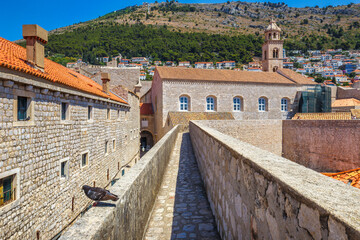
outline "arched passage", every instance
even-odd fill
[[[141,146],[141,151],[146,151],[150,150],[150,148],[154,145],[154,141],[152,133],[148,131],[144,130],[143,132],[142,130],[140,136],[141,134],[140,142]]]

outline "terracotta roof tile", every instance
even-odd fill
[[[111,93],[109,95],[102,91],[102,86],[89,78],[82,75],[61,65],[50,60],[45,58],[44,63],[45,67],[43,72],[32,67],[26,63],[26,49],[20,46],[5,39],[0,37],[0,66],[24,73],[45,79],[51,82],[59,83],[87,93],[93,94],[98,96],[116,101],[127,104],[127,102],[118,97]]]
[[[173,125],[174,126],[178,124],[189,124],[189,121],[194,120],[234,120],[232,113],[228,112],[169,112],[168,114],[169,118]]]
[[[140,114],[143,115],[151,115],[155,112],[153,112],[152,104],[150,103],[140,103]]]
[[[317,84],[317,83],[311,80],[310,80],[306,77],[301,74],[297,73],[294,71],[289,69],[285,69],[283,68],[278,70],[278,73],[287,78],[290,79],[298,84],[309,85],[313,85]]]
[[[352,118],[351,113],[349,112],[335,112],[333,113],[296,113],[292,120],[351,120]]]
[[[360,189],[360,168],[356,168],[358,169],[354,169],[346,171],[335,173],[321,173],[324,175],[332,178],[343,182],[352,186]]]
[[[348,99],[339,99],[335,100],[332,104],[332,107],[347,107],[360,106],[360,101],[354,98],[350,98]]]
[[[158,72],[160,77],[164,80],[177,80],[200,81],[211,81],[234,82],[256,83],[275,84],[273,83],[282,84],[291,84],[289,85],[298,84],[316,84],[316,83],[304,77],[300,74],[293,72],[292,70],[288,70],[292,72],[291,76],[292,80],[289,79],[289,77],[280,74],[276,72],[258,72],[240,71],[236,71],[216,69],[206,69],[186,68],[188,69],[173,67],[156,67],[156,71]]]

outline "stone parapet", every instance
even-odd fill
[[[203,179],[209,202],[216,220],[219,233],[223,239],[360,239],[360,207],[358,203],[360,196],[359,190],[323,175],[291,161],[219,132],[204,125],[199,121],[191,121],[190,126],[190,134],[199,169]]]
[[[135,166],[128,171],[128,173],[109,188],[111,192],[119,196],[119,200],[114,204],[107,207],[98,206],[90,209],[69,228],[60,238],[60,240],[77,240],[90,239],[94,240],[101,239],[142,239],[150,213],[151,213],[155,199],[160,187],[165,170],[167,165],[180,128],[177,126],[170,131],[148,152],[141,159]]]

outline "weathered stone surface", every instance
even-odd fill
[[[201,175],[203,179],[210,205],[215,216],[217,227],[222,239],[229,239],[237,237],[241,239],[322,239],[331,238],[360,239],[360,213],[360,207],[357,199],[360,199],[360,192],[355,188],[348,186],[272,153],[268,152],[208,127],[205,122],[193,121],[189,125],[191,139]],[[237,168],[235,177],[229,166]],[[236,166],[231,165],[234,157],[236,161]],[[328,224],[323,220],[330,218]],[[231,218],[231,213],[235,214],[235,218]],[[333,220],[335,215],[337,220]]]
[[[321,228],[319,212],[316,210],[306,206],[305,204],[301,204],[298,217],[299,221],[299,226],[305,228],[311,234],[314,239],[321,239]]]
[[[328,223],[329,233],[328,240],[347,240],[348,238],[346,234],[346,230],[345,227],[335,220],[334,221],[333,217],[329,217]]]

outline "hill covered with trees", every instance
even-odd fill
[[[114,56],[120,53],[125,57],[143,56],[150,57],[155,60],[190,61],[211,61],[232,60],[242,63],[248,62],[255,56],[260,57],[264,30],[272,17],[283,30],[282,36],[285,40],[285,50],[322,50],[331,48],[354,49],[360,49],[360,4],[352,4],[340,6],[293,8],[283,3],[270,3],[226,2],[218,4],[181,4],[172,0],[161,3],[155,3],[150,5],[134,6],[115,11],[93,20],[54,30],[50,32],[49,42],[46,47],[48,56],[63,64],[74,58],[80,58],[93,64],[97,63],[96,57],[109,56]]]

